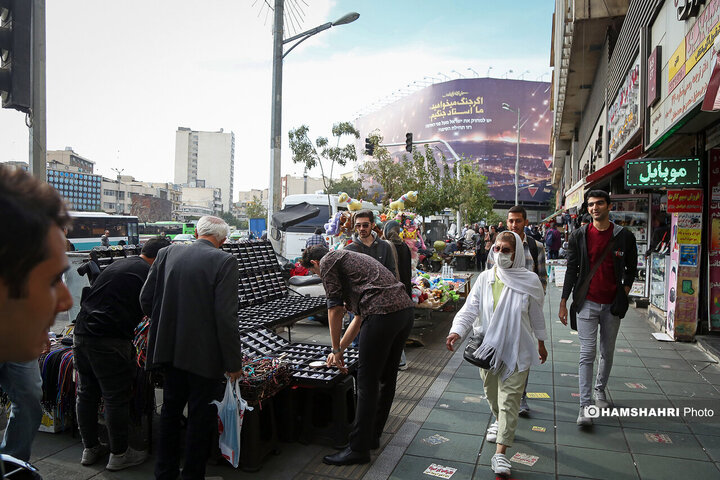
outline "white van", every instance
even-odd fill
[[[276,253],[291,261],[301,256],[307,241],[314,233],[316,228],[322,228],[339,211],[348,211],[348,203],[338,204],[338,194],[330,194],[330,205],[328,205],[328,194],[298,194],[285,197],[282,207],[284,208],[305,202],[320,209],[320,213],[315,217],[304,221],[288,228],[283,232],[275,232],[275,227],[271,227],[270,238]],[[362,208],[374,211],[377,218],[384,207],[370,202],[362,201]],[[326,240],[331,246],[335,238],[325,235]]]

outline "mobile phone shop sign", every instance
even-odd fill
[[[660,187],[687,187],[700,185],[701,162],[699,158],[659,158],[653,159],[628,160],[625,165],[625,187],[637,189]]]

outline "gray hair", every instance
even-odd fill
[[[230,227],[225,221],[218,217],[206,215],[200,218],[196,226],[197,237],[208,236],[213,236],[219,242],[227,238],[230,233]]]

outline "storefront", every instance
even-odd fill
[[[649,316],[659,328],[675,339],[691,340],[696,333],[700,287],[700,271],[703,192],[700,188],[702,163],[699,157],[679,157],[675,158],[650,158],[628,161],[625,166],[625,184],[628,189],[646,191],[648,217],[641,222],[645,226],[632,227],[638,241],[639,264],[641,258],[649,260],[645,267],[647,281],[646,286],[650,296]],[[669,228],[656,222],[654,226],[646,220],[658,215],[660,208],[668,213]],[[658,210],[653,211],[652,196],[665,196],[665,201]],[[646,252],[651,239],[653,248],[651,252]],[[645,236],[642,246],[638,237]],[[644,235],[639,233],[637,229],[645,229]]]

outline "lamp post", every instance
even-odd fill
[[[329,22],[283,40],[283,30],[284,0],[274,0],[273,52],[273,74],[271,108],[271,154],[268,211],[268,228],[275,210],[279,210],[281,202],[281,145],[282,141],[281,126],[282,94],[282,64],[284,57],[298,45],[311,36],[335,26],[350,23],[359,18],[359,14],[354,12],[349,13],[334,22]],[[287,51],[283,53],[284,45],[296,41]]]
[[[116,179],[117,183],[116,204],[116,213],[124,213],[124,208],[122,212],[119,211],[120,206],[119,202],[120,184],[120,177],[124,171],[124,169],[112,168],[110,169],[117,173],[117,175]]]
[[[502,103],[502,108],[509,111],[517,114],[517,122],[516,126],[517,130],[517,147],[516,151],[515,174],[514,182],[515,190],[515,205],[518,205],[518,195],[519,161],[520,132],[521,125],[520,124],[520,109],[514,110],[506,103]]]

